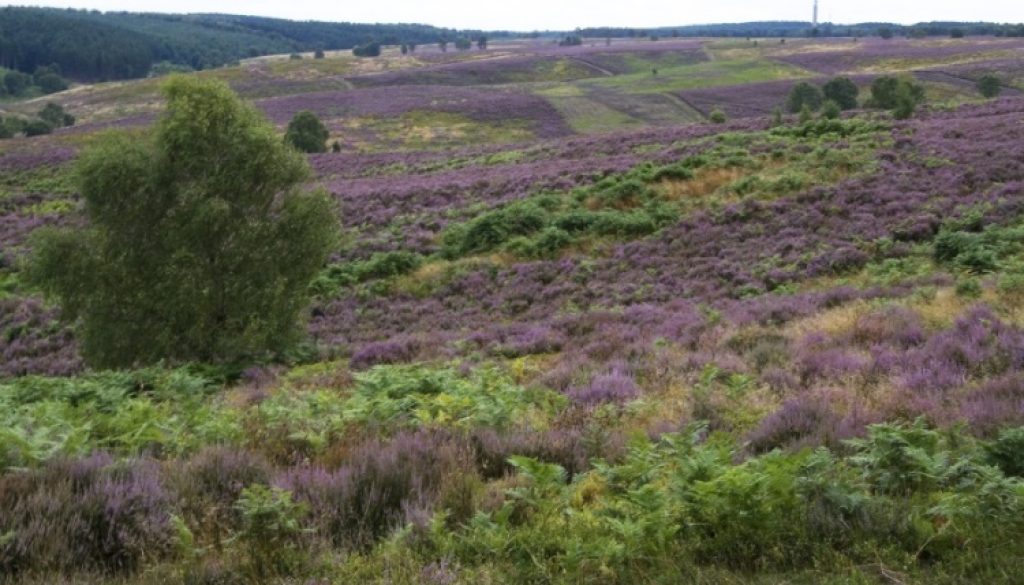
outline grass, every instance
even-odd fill
[[[646,93],[673,92],[718,86],[738,85],[786,79],[797,79],[807,77],[807,73],[801,69],[787,64],[757,58],[751,59],[717,60],[659,70],[657,77],[650,72],[618,76],[578,82],[589,90],[596,91],[611,89],[632,93]]]

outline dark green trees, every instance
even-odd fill
[[[307,153],[319,153],[326,152],[327,148],[326,142],[329,136],[329,131],[313,113],[308,111],[300,111],[293,117],[288,126],[285,136],[285,141],[301,151]]]
[[[787,104],[788,110],[792,113],[800,112],[805,107],[812,111],[816,111],[821,107],[824,98],[820,89],[810,83],[804,82],[800,82],[791,90]]]
[[[872,83],[871,94],[868,104],[871,107],[891,110],[897,119],[905,119],[912,116],[918,105],[925,100],[924,88],[910,80],[889,76],[883,76],[878,78]]]
[[[81,154],[78,168],[79,186],[89,221],[86,228],[40,231],[33,242],[35,253],[27,269],[28,278],[62,306],[64,316],[76,320],[84,358],[95,367],[125,367],[162,360],[224,362],[284,349],[301,335],[300,316],[307,303],[309,284],[337,240],[337,218],[325,192],[300,192],[297,188],[310,174],[302,155],[283,144],[272,126],[253,108],[245,104],[223,83],[174,77],[162,87],[169,105],[150,138],[114,132]]]
[[[822,92],[825,99],[833,101],[843,110],[855,109],[858,105],[859,88],[853,81],[846,77],[838,77],[829,81],[822,86]]]

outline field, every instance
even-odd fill
[[[92,371],[83,364],[74,329],[21,275],[34,229],[85,222],[73,169],[78,153],[109,128],[143,135],[163,110],[157,78],[80,86],[49,97],[77,116],[78,124],[44,136],[0,140],[0,583],[625,583],[1020,583],[1024,567],[1024,40],[970,36],[959,40],[804,39],[592,41],[570,48],[540,40],[496,43],[483,52],[421,47],[406,56],[391,46],[376,60],[329,52],[324,59],[261,58],[195,74],[225,81],[282,130],[297,111],[311,110],[326,124],[340,151],[308,155],[315,179],[337,201],[345,238],[313,283],[306,341],[279,359],[241,365],[167,364],[124,371]],[[861,106],[835,119],[775,115],[797,82],[820,83],[847,75],[861,88]],[[906,121],[867,107],[868,86],[882,74],[915,78],[925,89],[926,103]],[[991,72],[1005,84],[1001,98],[983,99],[975,82]],[[0,115],[35,113],[47,100],[0,103]]]

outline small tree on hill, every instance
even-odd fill
[[[481,36],[477,41],[477,45],[478,49],[482,50],[486,50],[488,47],[488,38],[485,36]]]
[[[812,111],[816,111],[821,107],[823,100],[823,96],[821,90],[807,82],[799,82],[790,92],[787,104],[788,109],[792,113],[800,112],[805,106]]]
[[[309,284],[337,242],[337,218],[325,192],[300,192],[298,188],[311,174],[302,154],[286,147],[260,112],[243,102],[222,82],[180,77],[163,85],[168,107],[151,136],[122,133],[109,134],[83,152],[78,163],[79,186],[88,219],[86,226],[64,230],[42,230],[35,235],[27,277],[62,306],[64,317],[77,321],[83,356],[94,367],[127,367],[164,360],[181,361],[230,362],[287,348],[301,335],[300,316],[307,304]]]
[[[853,81],[846,77],[837,77],[827,82],[822,88],[823,97],[827,100],[831,100],[843,110],[855,109],[858,105],[859,88]]]
[[[455,49],[462,51],[468,50],[472,48],[472,43],[469,38],[464,37],[460,37],[456,39],[455,44]]]
[[[325,53],[323,49],[316,49],[315,53],[314,54],[314,59],[324,59],[325,57]]]
[[[447,50],[448,44],[446,40],[440,40],[438,44],[439,49],[443,52],[447,52]]]
[[[992,74],[985,74],[978,80],[977,85],[979,91],[985,98],[993,98],[998,96],[1002,90],[1002,84],[999,78]]]
[[[309,153],[319,153],[326,152],[326,142],[330,133],[316,115],[309,111],[300,111],[291,120],[285,133],[285,141],[302,152]]]
[[[893,38],[894,34],[893,30],[889,27],[884,27],[879,29],[878,34],[880,38],[888,40]]]

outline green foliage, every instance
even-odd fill
[[[834,120],[839,119],[841,115],[842,109],[835,101],[829,99],[824,104],[822,109],[821,116],[823,119]]]
[[[307,512],[306,506],[293,501],[291,493],[283,489],[256,484],[243,489],[235,507],[241,519],[241,527],[235,538],[243,545],[254,575],[261,579],[273,574],[287,574],[291,568],[298,538],[303,532],[301,521]]]
[[[456,49],[461,51],[468,50],[472,48],[472,42],[468,37],[460,36],[455,40],[454,45]]]
[[[303,193],[295,190],[308,176],[308,168],[301,155],[283,145],[271,126],[251,107],[244,104],[222,83],[174,77],[163,88],[169,104],[151,139],[112,133],[82,153],[78,164],[79,186],[90,222],[84,229],[38,231],[33,244],[35,253],[27,272],[32,282],[61,304],[67,318],[77,319],[83,356],[98,367],[122,367],[161,360],[227,362],[286,349],[302,334],[298,319],[307,302],[309,284],[337,240],[337,222],[329,199],[323,192]]]
[[[815,86],[807,82],[800,82],[793,87],[789,95],[787,102],[787,108],[792,113],[797,113],[806,108],[812,111],[817,111],[821,106],[824,100],[821,90]]]
[[[992,226],[982,231],[968,231],[953,229],[944,229],[937,235],[932,244],[933,256],[936,261],[963,269],[973,273],[988,273],[1009,265],[1009,261],[1024,254],[1024,227],[1012,226]]]
[[[462,429],[483,428],[506,429],[515,424],[541,420],[543,414],[550,414],[564,403],[564,397],[548,391],[525,389],[512,382],[508,375],[496,369],[480,368],[468,377],[448,368],[436,368],[415,365],[411,366],[378,366],[356,376],[356,388],[343,408],[346,422],[388,429],[438,426]]]
[[[721,124],[726,122],[727,120],[726,114],[720,109],[714,109],[709,115],[709,120],[714,123]]]
[[[300,151],[306,153],[319,153],[326,152],[327,148],[326,142],[329,137],[329,132],[320,120],[311,111],[299,111],[292,119],[289,124],[284,137],[285,141]]]
[[[990,74],[984,74],[977,82],[978,91],[986,98],[993,98],[998,96],[1002,91],[1002,82],[996,75]]]
[[[34,119],[25,123],[22,129],[26,136],[30,137],[50,134],[54,128],[51,124],[44,120],[38,119]]]
[[[997,439],[985,448],[990,462],[1001,470],[1006,475],[1024,479],[1024,427],[1002,429]]]
[[[381,44],[376,41],[371,41],[357,46],[352,49],[353,55],[360,57],[378,57],[381,53]]]
[[[897,119],[905,119],[912,116],[918,105],[924,101],[925,94],[922,86],[908,79],[889,76],[881,76],[872,83],[871,96],[868,101],[868,107],[891,110]]]
[[[855,109],[858,105],[859,88],[853,81],[846,77],[837,77],[825,83],[822,87],[822,92],[824,99],[830,100],[839,106],[843,110]]]
[[[71,114],[67,113],[61,105],[49,101],[37,114],[39,118],[54,128],[65,127],[74,125],[76,119]]]
[[[32,77],[28,74],[17,71],[7,71],[3,78],[3,83],[7,93],[13,96],[21,96],[31,87]]]
[[[24,377],[0,384],[0,469],[30,467],[60,456],[81,456],[99,450],[131,456],[149,451],[176,454],[191,453],[206,444],[240,440],[242,430],[237,414],[209,398],[217,388],[209,379],[184,369],[164,370],[154,368],[129,372],[108,372],[69,378]]]

